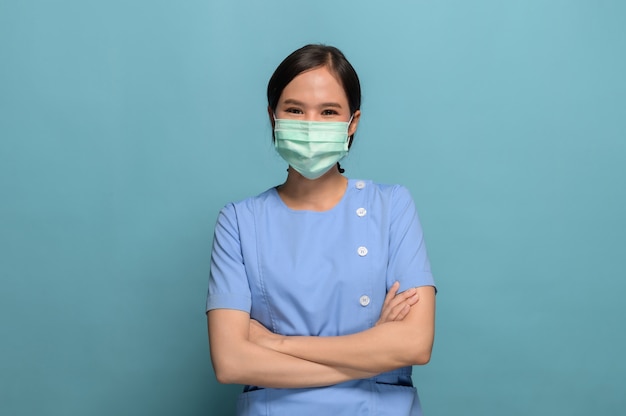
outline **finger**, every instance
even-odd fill
[[[406,291],[396,295],[392,298],[387,300],[386,304],[383,305],[383,309],[379,318],[381,322],[393,321],[396,317],[400,310],[403,308],[404,304],[408,304],[410,306],[416,302],[414,300],[407,302],[407,298],[411,298],[411,294],[413,294],[414,290],[410,289]],[[398,287],[393,287],[393,293],[395,293]],[[392,291],[388,292],[392,294]],[[397,286],[399,287],[399,282]]]
[[[387,318],[390,311],[389,305],[394,299],[399,288],[399,282],[397,281],[392,284],[392,285],[386,295],[383,304],[382,310],[376,325],[387,321]]]
[[[387,316],[389,312],[389,306],[396,296],[397,291],[399,287],[399,282],[394,282],[394,283],[389,290],[384,300],[382,309],[381,314],[379,317],[379,321],[383,322],[387,320]]]
[[[396,321],[400,321],[404,319],[408,314],[411,308],[408,304],[405,304],[399,311],[397,315],[395,316],[393,320]]]
[[[401,284],[397,281],[393,283],[393,284],[390,288],[385,298],[384,302],[384,306],[388,305],[396,296],[398,290]]]
[[[412,306],[416,304],[419,300],[419,293],[417,292],[416,291],[414,295],[407,298],[405,302],[410,306]]]
[[[401,305],[397,305],[392,308],[390,308],[388,313],[386,317],[386,322],[395,321],[397,318],[399,314],[406,304],[399,304]]]
[[[397,305],[389,310],[389,314],[388,312],[386,319],[386,322],[397,321],[402,320],[408,313],[410,309],[409,305],[405,303],[404,303]]]
[[[389,305],[388,307],[389,313],[386,314],[386,321],[398,321],[404,319],[410,310],[413,305],[419,301],[419,295],[416,291],[412,296],[408,296],[408,294],[413,293],[410,289],[406,291],[408,297],[404,296],[403,297],[404,293],[399,295],[394,298],[394,305]]]
[[[415,288],[410,288],[405,291],[398,294],[389,302],[388,306],[390,307],[394,307],[403,303],[407,302],[412,305],[412,304],[416,303],[411,301],[411,299],[417,292]]]

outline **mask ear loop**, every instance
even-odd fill
[[[351,144],[351,137],[349,134],[350,127],[354,117],[354,112],[347,123],[347,133],[348,148],[348,150]],[[343,174],[345,171],[345,169],[341,167],[340,162],[337,162],[337,166],[339,173]]]
[[[348,146],[352,145],[351,144],[351,135],[349,134],[350,128],[352,122],[354,117],[354,113],[353,113],[350,118],[348,122],[347,128],[348,132],[347,130],[348,136],[347,134]]]

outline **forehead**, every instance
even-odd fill
[[[318,99],[341,101],[347,102],[347,97],[341,83],[331,71],[325,66],[312,69],[299,74],[285,87],[281,95],[281,100],[285,100],[290,98],[309,99],[313,100]]]

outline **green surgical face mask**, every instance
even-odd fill
[[[275,139],[274,143],[277,151],[288,164],[306,178],[313,180],[318,178],[324,174],[348,153],[348,131],[352,118],[347,122],[327,122],[280,119],[275,118],[274,135]]]

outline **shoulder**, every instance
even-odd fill
[[[356,189],[365,190],[367,195],[371,198],[379,198],[386,201],[412,201],[412,197],[410,191],[405,186],[398,184],[386,184],[364,179],[355,179],[349,181]]]
[[[223,210],[234,210],[236,211],[249,209],[256,204],[260,204],[275,203],[276,191],[274,186],[261,193],[257,195],[245,198],[240,200],[227,203],[223,208]]]
[[[372,213],[378,213],[383,216],[389,218],[392,223],[402,218],[409,219],[413,218],[417,213],[415,204],[412,196],[407,187],[399,184],[388,184],[380,183],[369,180],[354,180],[355,194],[360,194],[364,204],[370,208]],[[357,192],[359,188],[363,192]]]
[[[220,218],[224,217],[233,219],[253,215],[256,210],[255,207],[269,205],[273,205],[277,203],[277,196],[275,187],[272,187],[261,193],[260,194],[236,201],[227,203],[220,211],[219,216]]]

